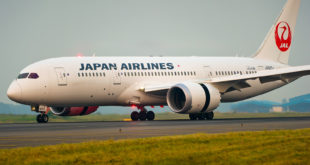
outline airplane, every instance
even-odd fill
[[[48,59],[31,64],[22,70],[18,76],[10,85],[7,91],[7,96],[13,101],[31,106],[31,110],[39,113],[37,119],[37,123],[48,123],[47,111],[51,111],[54,115],[65,116],[87,115],[96,111],[99,106],[131,106],[136,107],[138,111],[134,111],[130,114],[132,121],[154,120],[155,116],[154,112],[146,110],[146,106],[168,106],[174,113],[189,114],[189,120],[212,120],[214,116],[213,111],[223,102],[232,102],[244,100],[273,90],[288,84],[303,76],[310,74],[310,65],[300,66],[289,66],[288,61],[299,8],[301,0],[288,0],[281,12],[256,53],[251,57],[122,57],[64,57]]]

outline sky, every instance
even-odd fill
[[[23,68],[30,64],[40,60],[56,57],[71,56],[81,53],[86,56],[90,56],[94,53],[98,56],[203,56],[231,56],[242,56],[249,57],[256,51],[287,0],[164,0],[53,0],[0,0],[0,102],[14,103],[7,98],[6,93],[8,86]],[[310,37],[310,1],[302,0],[292,45],[289,65],[310,65],[309,55]],[[309,93],[310,76],[300,79],[286,86],[255,98],[264,100],[279,101],[283,99]]]

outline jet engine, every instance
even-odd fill
[[[87,115],[94,112],[98,109],[98,106],[91,106],[87,107],[87,106],[85,107],[52,107],[50,108],[51,112],[55,115],[62,116],[72,116]]]
[[[221,98],[220,94],[217,88],[216,88],[209,84],[203,84],[193,83],[187,82],[189,83],[183,83],[177,84],[169,89],[167,93],[167,102],[169,106],[174,112],[179,113],[185,114],[192,113],[200,113],[209,112],[215,109],[219,106]]]

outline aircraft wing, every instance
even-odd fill
[[[245,75],[236,75],[221,77],[216,78],[212,78],[211,83],[216,83],[234,81],[238,81],[243,80],[254,79],[259,78],[262,83],[266,82],[270,82],[268,80],[272,81],[277,80],[282,80],[294,78],[298,78],[310,74],[310,65],[307,65],[305,66],[288,67],[284,68],[270,70],[258,71],[257,73]]]
[[[214,78],[203,80],[195,80],[190,82],[202,83],[206,83],[211,84],[218,88],[221,93],[230,92],[228,91],[232,89],[235,90],[239,90],[243,88],[250,87],[250,86],[247,82],[247,80],[252,80],[259,79],[260,83],[265,83],[280,80],[286,83],[288,83],[291,81],[306,75],[310,75],[310,65],[307,65],[303,66],[299,66],[282,68],[270,70],[257,71],[259,72],[252,74],[234,75]],[[147,85],[139,90],[148,93],[159,95],[165,95],[168,90],[169,89],[176,84],[181,83],[183,82],[176,82],[172,83],[166,84],[151,85]]]

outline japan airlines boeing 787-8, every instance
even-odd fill
[[[131,120],[153,120],[155,116],[154,112],[145,110],[144,106],[151,106],[168,105],[174,113],[188,114],[191,120],[213,119],[213,110],[217,108],[221,102],[232,102],[247,99],[270,91],[285,85],[303,76],[310,74],[310,65],[304,66],[288,66],[288,60],[297,17],[300,4],[300,0],[288,0],[281,13],[260,47],[253,57],[249,58],[233,57],[68,57],[47,59],[30,65],[23,69],[16,80],[12,82],[7,92],[10,99],[19,103],[30,105],[32,110],[40,113],[37,117],[37,122],[47,122],[49,117],[45,114],[49,109],[53,114],[63,116],[86,115],[96,111],[99,106],[136,106],[139,111],[132,112]]]

